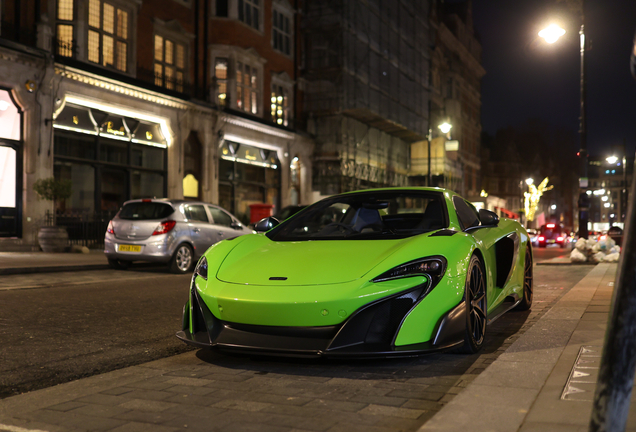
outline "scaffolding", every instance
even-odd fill
[[[307,81],[305,111],[313,125],[316,137],[316,147],[314,165],[314,188],[326,195],[356,189],[381,186],[402,186],[407,184],[410,144],[424,139],[428,129],[429,69],[429,46],[428,1],[406,0],[308,0],[305,5],[303,33],[307,44],[304,76]]]

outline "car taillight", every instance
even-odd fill
[[[541,236],[539,236],[538,240],[540,241],[544,241],[545,239],[545,237]]]
[[[170,220],[162,222],[155,228],[155,229],[152,235],[158,235],[167,233],[172,230],[175,226],[176,225],[176,221]]]
[[[109,221],[107,229],[107,233],[109,233],[114,235],[115,234],[113,225],[112,221],[113,220]]]
[[[557,241],[563,241],[563,237],[557,237]]]

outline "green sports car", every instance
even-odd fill
[[[208,249],[197,264],[191,283],[189,299],[184,308],[182,329],[176,336],[190,345],[251,353],[297,356],[352,356],[356,357],[407,356],[452,348],[469,353],[477,352],[484,344],[488,325],[511,308],[526,310],[531,307],[533,293],[532,252],[528,234],[518,222],[475,207],[454,192],[438,188],[386,188],[345,193],[321,200],[281,223],[270,217],[257,223],[255,229],[266,233],[247,235],[219,242]]]

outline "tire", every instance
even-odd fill
[[[459,351],[470,354],[476,353],[482,349],[485,340],[487,319],[486,279],[483,265],[477,256],[473,254],[468,268],[464,299],[466,307],[466,330],[464,344]]]
[[[173,255],[169,265],[169,268],[172,273],[180,274],[184,274],[189,272],[193,266],[194,260],[193,250],[192,247],[185,243],[181,243],[183,244],[178,245]]]
[[[524,276],[523,293],[523,297],[521,301],[515,308],[516,310],[523,311],[529,310],[531,308],[533,300],[533,260],[531,248],[527,245],[524,267]]]
[[[129,261],[125,261],[116,259],[113,259],[109,258],[108,261],[109,267],[112,269],[120,270],[124,270],[128,269],[131,263]]]

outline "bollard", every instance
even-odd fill
[[[636,365],[636,208],[636,180],[633,175],[629,198],[627,217],[620,260],[618,266],[607,329],[602,354],[589,427],[589,432],[624,432],[627,420]]]

